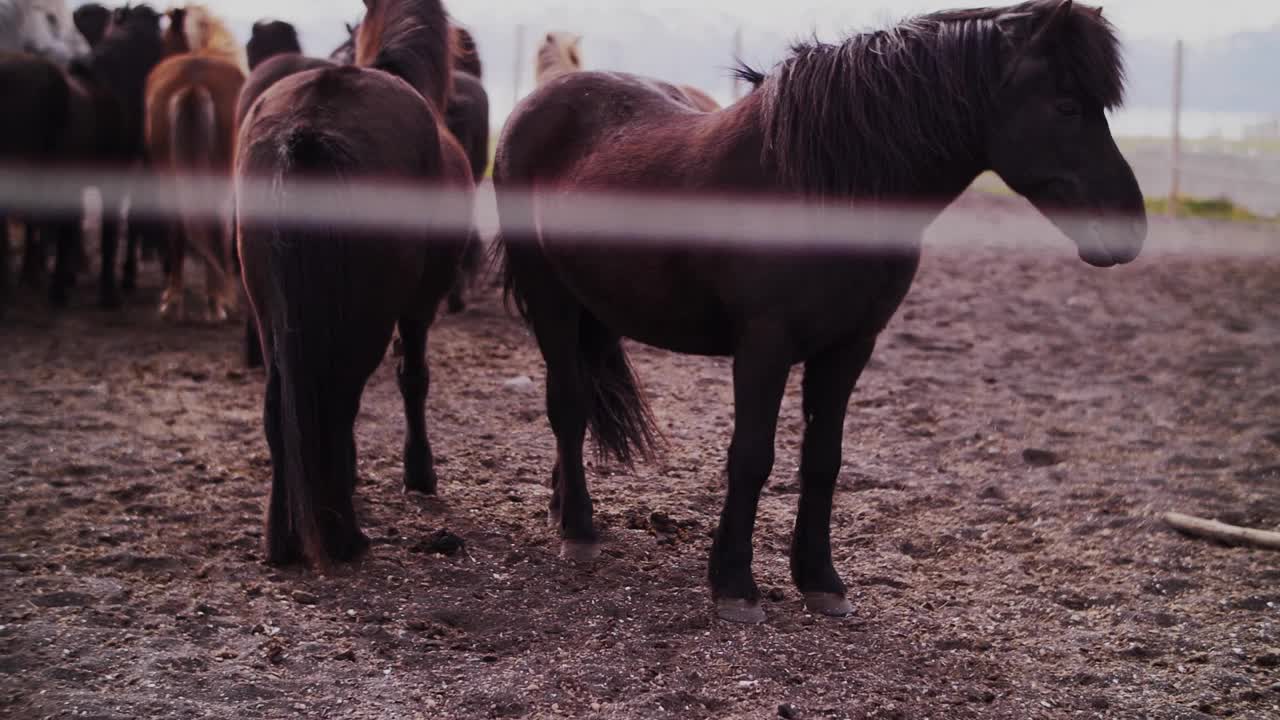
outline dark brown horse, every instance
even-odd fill
[[[246,44],[246,54],[250,72],[266,60],[281,54],[301,54],[302,50],[296,30],[292,24],[277,20],[260,20],[253,25],[250,38]]]
[[[146,5],[117,8],[103,37],[88,57],[73,61],[69,68],[54,75],[47,63],[28,56],[0,57],[0,94],[7,98],[21,98],[22,113],[6,113],[2,122],[16,124],[2,133],[0,160],[96,169],[127,173],[141,161],[143,128],[142,97],[146,76],[160,58],[159,16]],[[28,242],[52,241],[58,249],[54,276],[49,291],[54,304],[66,303],[80,251],[80,212],[60,212],[29,217]],[[118,238],[118,214],[127,189],[115,185],[103,188],[100,301],[106,308],[120,304],[115,272]],[[64,198],[69,206],[78,202],[78,190]],[[126,278],[133,267],[126,263]]]
[[[104,36],[111,20],[111,10],[98,3],[88,3],[76,8],[73,14],[73,21],[76,27],[84,37],[91,48],[96,47]]]
[[[1122,75],[1117,39],[1100,11],[1063,0],[1038,0],[1014,7],[930,14],[835,45],[801,44],[767,77],[743,71],[760,88],[732,107],[716,113],[693,113],[661,83],[617,74],[571,73],[535,92],[516,108],[500,140],[495,171],[509,288],[536,334],[547,368],[547,406],[558,449],[551,506],[567,558],[592,558],[599,551],[581,453],[588,427],[601,449],[625,462],[653,447],[654,426],[619,340],[624,336],[676,352],[733,357],[735,421],[728,457],[729,490],[710,553],[709,580],[719,615],[727,620],[757,622],[765,619],[752,573],[752,536],[759,495],[773,468],[776,422],[791,366],[803,362],[804,433],[800,469],[802,487],[790,554],[792,577],[811,611],[843,616],[852,610],[831,556],[829,526],[848,399],[880,333],[907,292],[918,266],[920,236],[925,226],[983,170],[993,169],[1065,230],[1087,263],[1104,267],[1135,260],[1147,232],[1142,193],[1110,134],[1104,110],[1121,101]],[[873,249],[851,237],[848,246],[807,245],[802,231],[773,245],[693,244],[672,239],[605,246],[568,233],[574,206],[557,198],[592,189],[655,191],[676,187],[686,192],[754,197],[803,196],[829,206],[906,204],[921,210]]]
[[[260,61],[247,78],[237,102],[236,115],[237,128],[242,126],[254,103],[273,85],[282,79],[305,71],[333,67],[335,63],[348,64],[354,61],[354,51],[357,26],[347,24],[346,28],[348,33],[348,39],[333,52],[328,60],[304,56],[293,52],[283,52]],[[263,361],[256,318],[251,316],[246,319],[244,350],[245,363],[250,367],[262,367]],[[254,50],[248,48],[249,62],[253,62]]]
[[[489,163],[490,129],[489,99],[481,79],[482,66],[478,49],[471,34],[463,28],[454,26],[456,66],[453,75],[453,91],[446,110],[446,122],[450,131],[462,146],[468,158],[474,179],[478,184],[485,175]],[[458,284],[450,293],[447,306],[448,312],[455,313],[465,310],[467,290],[482,269],[484,253],[478,233],[474,233],[464,255]]]
[[[466,28],[454,25],[455,57],[455,71],[466,73],[478,79],[483,79],[483,66],[474,37]]]
[[[267,372],[264,423],[274,469],[266,533],[268,560],[278,563],[306,560],[318,565],[354,557],[368,545],[352,506],[356,463],[353,427],[365,383],[384,357],[394,329],[398,328],[405,349],[398,373],[408,427],[405,446],[404,487],[432,494],[437,482],[426,431],[425,407],[429,378],[425,356],[428,332],[438,305],[455,282],[466,233],[432,233],[386,227],[340,228],[279,219],[311,187],[340,203],[346,183],[378,181],[449,187],[468,193],[473,184],[465,155],[443,125],[443,111],[449,94],[452,59],[447,15],[439,0],[365,0],[369,11],[357,34],[355,66],[329,67],[288,76],[270,87],[253,106],[239,136],[237,160],[237,211],[244,280],[261,333]],[[450,228],[470,217],[470,206],[451,210]],[[271,189],[246,193],[243,184],[265,179]]]

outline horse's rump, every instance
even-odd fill
[[[423,97],[393,75],[348,66],[315,69],[284,77],[266,90],[248,115],[239,135],[236,174],[239,181],[271,180],[269,192],[236,192],[244,280],[259,326],[266,363],[280,378],[284,432],[284,486],[278,490],[287,503],[288,530],[298,537],[304,557],[320,565],[336,555],[325,511],[351,492],[344,479],[355,461],[339,434],[351,432],[337,416],[357,401],[364,382],[381,361],[394,327],[401,318],[420,316],[452,286],[465,233],[451,243],[418,230],[337,226],[315,222],[296,223],[299,200],[339,208],[350,202],[349,182],[432,182],[466,186],[470,178],[465,156],[451,135],[440,131],[440,118]]]
[[[259,64],[250,74],[241,90],[237,103],[235,115],[237,129],[243,124],[254,102],[269,88],[277,82],[286,77],[310,70],[333,66],[333,62],[325,59],[313,58],[295,54],[280,54],[271,57]]]

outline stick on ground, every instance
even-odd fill
[[[1280,533],[1241,527],[1178,513],[1171,512],[1163,514],[1162,519],[1177,530],[1193,535],[1217,540],[1231,544],[1246,544],[1266,548],[1280,550]]]

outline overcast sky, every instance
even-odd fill
[[[814,29],[835,31],[865,26],[908,14],[944,8],[984,4],[950,0],[715,0],[687,0],[680,2],[621,0],[455,0],[446,6],[462,22],[490,25],[498,23],[537,22],[540,15],[571,16],[584,11],[641,7],[650,12],[670,12],[674,18],[687,13],[700,13],[735,18],[748,25],[767,26],[781,32],[802,34]],[[1110,0],[1104,3],[1105,11],[1124,32],[1136,37],[1181,35],[1191,41],[1204,40],[1242,30],[1280,25],[1280,3],[1275,0]],[[207,0],[210,7],[239,19],[275,14],[285,18],[328,14],[335,18],[359,16],[364,6],[357,0]]]

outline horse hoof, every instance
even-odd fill
[[[561,545],[560,558],[575,563],[590,563],[598,559],[601,553],[600,542],[563,540]]]
[[[853,613],[853,607],[849,600],[842,595],[834,593],[813,592],[804,594],[804,603],[807,611],[830,617],[845,617]]]
[[[759,602],[741,599],[718,599],[716,603],[716,611],[719,618],[728,622],[747,624],[760,624],[765,622],[767,618],[766,614]]]

